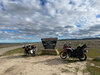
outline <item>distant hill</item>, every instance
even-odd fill
[[[100,39],[100,38],[85,38],[81,39],[59,39],[59,41],[63,41],[70,40],[93,40]]]

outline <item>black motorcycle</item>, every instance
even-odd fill
[[[87,45],[85,43],[84,45],[80,47],[79,45],[76,49],[67,48],[67,49],[60,52],[60,56],[62,59],[66,59],[67,57],[68,56],[72,58],[79,58],[80,61],[85,61],[87,59],[87,55],[85,54],[89,51],[84,48],[87,48]]]

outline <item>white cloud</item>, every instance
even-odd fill
[[[91,27],[96,27],[98,23],[98,25],[100,25],[100,21],[99,18],[96,18],[97,13],[98,14],[100,14],[100,10],[99,7],[100,1],[94,0],[46,0],[46,1],[45,5],[41,5],[41,4],[40,0],[18,0],[14,1],[10,0],[1,0],[2,3],[5,9],[5,10],[0,9],[0,36],[1,34],[0,38],[11,39],[30,39],[46,37],[59,37],[63,36],[69,38],[77,38],[91,37],[96,37],[100,35],[100,30],[92,30],[93,28]],[[14,34],[14,32],[6,31],[7,29],[12,30],[16,30]],[[24,37],[26,36],[35,36],[33,37]],[[89,32],[90,28],[92,28],[91,31],[90,30]],[[1,29],[4,29],[3,32]],[[98,33],[95,33],[96,32]],[[87,33],[89,34],[86,34]],[[80,37],[79,36],[80,34]],[[8,37],[5,37],[6,36]]]

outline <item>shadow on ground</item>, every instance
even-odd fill
[[[5,56],[1,59],[12,59],[23,58],[27,58],[31,57],[35,58],[33,57],[44,56],[42,55],[38,55],[34,56],[28,55],[26,56],[22,54],[17,54],[19,55],[7,55],[9,56],[0,55],[0,57]]]
[[[41,61],[35,62],[33,62],[34,64],[45,63],[45,65],[52,65],[50,66],[55,65],[68,64],[71,63],[79,62],[81,61],[74,59],[76,60],[63,60],[59,57],[55,57],[57,58],[53,58]]]

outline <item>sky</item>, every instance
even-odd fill
[[[0,42],[37,42],[41,40],[41,38],[57,37],[60,39],[76,39],[87,38],[91,38],[100,37],[100,0],[0,0]]]

